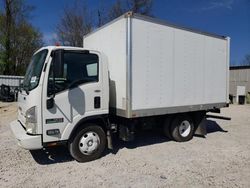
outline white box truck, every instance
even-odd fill
[[[71,154],[77,161],[84,162],[99,158],[107,146],[112,149],[112,137],[115,133],[124,141],[132,141],[137,132],[145,127],[160,127],[169,138],[179,142],[187,141],[193,138],[195,131],[205,135],[203,122],[207,112],[219,112],[220,108],[228,106],[229,64],[229,38],[178,26],[140,15],[129,12],[84,37],[83,42],[83,48],[50,46],[42,48],[35,53],[27,70],[18,99],[18,118],[11,123],[11,128],[20,146],[30,150],[62,144],[67,144]]]

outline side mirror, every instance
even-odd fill
[[[47,105],[46,103],[47,109],[50,109],[54,107],[54,97],[50,97],[52,98],[47,99]]]
[[[54,107],[54,103],[55,103],[54,99],[56,90],[55,89],[55,78],[60,78],[63,74],[64,69],[63,68],[63,55],[64,51],[60,49],[61,50],[58,50],[52,51],[51,55],[52,59],[53,57],[50,71],[50,75],[52,75],[52,80],[49,80],[48,82],[47,95],[51,97],[47,99],[46,103],[47,109],[50,109]]]
[[[54,78],[59,78],[63,75],[64,69],[63,62],[64,64],[64,50],[60,49],[61,50],[57,50],[53,51],[52,55],[53,61],[53,70]]]

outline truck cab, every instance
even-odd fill
[[[11,128],[20,146],[26,149],[33,150],[42,148],[54,144],[66,142],[75,132],[80,122],[87,121],[91,124],[91,119],[100,119],[100,122],[109,112],[108,106],[109,100],[109,91],[108,72],[107,65],[100,52],[72,47],[63,47],[49,46],[39,49],[33,56],[28,68],[18,96],[18,118],[11,123]],[[80,143],[83,153],[90,153],[96,151],[100,143],[100,136],[93,130],[89,130],[83,137]]]

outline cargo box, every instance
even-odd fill
[[[113,21],[84,37],[83,42],[84,48],[98,50],[103,53],[104,57],[103,61],[108,61],[110,80],[110,103],[111,111],[119,116],[130,118],[174,113],[203,110],[225,107],[229,101],[229,54],[230,38],[216,35],[191,29],[160,21],[156,19],[130,13],[128,13]]]

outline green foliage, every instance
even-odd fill
[[[29,22],[30,14],[34,8],[34,7],[27,5],[25,0],[2,0],[3,5],[0,9],[0,74],[19,75],[23,75],[34,51],[41,47],[43,45],[42,38],[42,34]],[[84,2],[84,0],[75,0],[75,3],[71,3],[72,7],[65,7],[63,15],[56,29],[58,39],[63,45],[82,46],[82,36],[90,32],[94,28],[92,16],[89,11],[89,7]],[[99,25],[100,26],[115,18],[128,11],[133,11],[133,12],[151,16],[153,0],[116,0],[111,8],[103,12],[98,11]]]
[[[5,64],[3,60],[3,58],[4,54],[0,52],[0,75],[3,74],[4,70]]]
[[[17,75],[24,75],[27,66],[34,51],[41,47],[43,43],[42,42],[42,36],[40,32],[29,23],[29,14],[34,8],[30,6],[27,6],[23,0],[4,0],[4,10],[0,14],[0,74]]]

